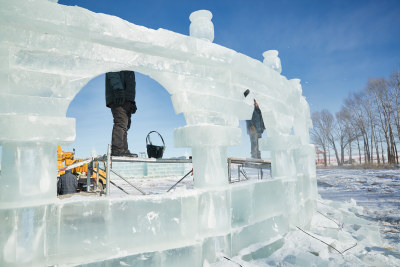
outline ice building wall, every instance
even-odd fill
[[[54,1],[40,0],[0,0],[0,142],[2,149],[0,200],[0,266],[61,265],[81,265],[94,266],[98,261],[113,266],[146,264],[158,266],[202,266],[203,261],[214,262],[218,254],[236,255],[249,246],[259,243],[258,250],[279,246],[281,238],[292,226],[307,226],[315,205],[316,187],[313,146],[308,143],[308,130],[311,125],[308,104],[302,95],[300,81],[296,79],[289,80],[280,74],[281,66],[277,51],[266,51],[263,63],[213,43],[214,34],[211,13],[203,10],[191,14],[190,37],[162,29],[154,30],[132,24],[115,17],[96,13],[77,7],[61,6]],[[192,147],[195,190],[164,195],[93,200],[81,199],[59,200],[56,196],[56,145],[72,143],[75,137],[75,122],[73,118],[65,118],[68,105],[81,88],[91,79],[106,72],[128,69],[148,75],[160,83],[170,93],[175,112],[184,114],[187,125],[175,130],[175,146]],[[226,147],[239,144],[241,132],[238,126],[239,120],[250,119],[253,108],[253,97],[260,103],[269,138],[261,139],[261,149],[271,151],[273,179],[233,185],[228,184]],[[243,91],[251,89],[251,96],[244,98]],[[249,255],[259,251],[246,250]]]

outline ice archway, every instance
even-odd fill
[[[287,196],[288,212],[298,213],[298,208],[308,200],[315,200],[315,189],[314,147],[308,143],[308,130],[311,125],[308,104],[303,96],[299,79],[288,80],[280,74],[280,62],[276,51],[264,52],[264,63],[209,41],[213,38],[212,26],[208,12],[200,12],[197,19],[209,21],[196,26],[196,16],[192,17],[191,36],[186,36],[162,29],[154,30],[132,24],[112,16],[94,13],[81,8],[64,6],[45,0],[26,1],[20,0],[9,1],[1,0],[0,21],[0,85],[0,142],[3,148],[0,196],[0,208],[5,209],[53,203],[57,200],[55,187],[56,145],[71,143],[75,137],[75,120],[66,116],[66,111],[71,100],[88,81],[102,73],[121,70],[135,70],[147,75],[160,83],[170,93],[175,112],[184,114],[187,123],[185,127],[175,129],[175,146],[191,147],[196,178],[196,188],[215,190],[227,186],[226,147],[239,144],[241,132],[237,121],[250,118],[253,108],[252,99],[256,98],[261,106],[269,138],[261,141],[261,149],[271,151],[273,177],[282,179]],[[251,89],[251,95],[245,98],[242,93],[247,89]]]

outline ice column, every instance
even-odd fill
[[[6,99],[12,99],[12,94],[5,93],[6,85],[0,83],[0,142],[2,149],[2,167],[0,179],[0,211],[3,220],[0,224],[8,232],[3,232],[0,242],[0,266],[21,266],[25,263],[43,263],[46,251],[46,227],[45,222],[46,212],[46,204],[52,203],[57,200],[56,190],[57,176],[57,161],[56,145],[71,142],[75,136],[75,120],[71,119],[41,114],[32,115],[33,111],[24,110],[24,106],[37,106],[34,110],[42,111],[47,109],[40,105],[45,101],[52,102],[52,98],[30,97],[30,103],[26,102],[26,97],[20,96],[20,100],[13,103],[8,111]],[[53,115],[59,113],[54,110]],[[30,91],[34,94],[35,90]]]
[[[213,90],[209,88],[199,88],[198,84],[201,80],[187,76],[186,78],[188,88],[192,86],[197,89],[189,88],[187,93],[173,95],[172,99],[176,113],[183,112],[187,122],[187,126],[176,129],[174,133],[175,146],[180,147],[192,147],[193,164],[195,187],[202,188],[222,187],[228,184],[227,171],[227,146],[235,145],[240,143],[240,129],[226,122],[223,113],[219,110],[220,106],[231,105],[227,99],[220,97],[216,97],[210,94]],[[204,10],[199,10],[191,14],[189,18],[191,22],[190,27],[190,35],[202,39],[198,41],[198,46],[209,45],[203,41],[210,42],[214,39],[214,28],[211,21],[212,15],[210,11]],[[208,106],[212,106],[213,111],[210,111]],[[202,66],[199,66],[199,71],[202,72]],[[226,88],[218,88],[218,90],[226,90]],[[204,86],[208,84],[205,79]]]
[[[4,42],[0,47],[1,62],[0,67],[0,142],[2,148],[1,164],[2,168],[0,179],[0,208],[11,208],[17,206],[27,206],[53,202],[56,198],[56,189],[57,175],[56,171],[57,161],[56,146],[72,142],[75,137],[75,120],[64,116],[71,98],[59,97],[63,91],[61,78],[53,83],[43,78],[46,74],[39,71],[24,71],[24,63],[34,61],[28,56],[17,62],[12,60],[19,50]]]
[[[286,210],[287,214],[296,213],[296,202],[298,191],[297,193],[296,180],[296,168],[293,150],[299,146],[300,141],[299,137],[291,134],[294,120],[293,112],[288,107],[294,103],[289,103],[292,90],[290,83],[284,83],[285,89],[281,96],[280,96],[285,104],[285,108],[273,108],[268,114],[262,115],[267,129],[268,137],[264,139],[260,140],[260,150],[269,150],[271,154],[271,173],[274,178],[283,178],[286,201]],[[281,71],[281,65],[280,60],[278,57],[278,51],[274,50],[270,50],[263,53],[264,59],[263,63],[270,68],[279,74]],[[279,86],[278,82],[275,86]]]
[[[206,65],[195,65],[190,75],[184,75],[185,84],[177,84],[177,79],[169,78],[176,85],[166,82],[176,89],[171,98],[176,113],[184,113],[187,125],[174,130],[175,147],[192,147],[192,155],[194,183],[195,188],[208,189],[199,196],[198,219],[200,223],[199,232],[200,237],[223,232],[230,228],[230,208],[229,203],[230,191],[228,185],[227,147],[241,143],[241,130],[238,126],[238,115],[245,104],[242,100],[243,94],[238,92],[237,97],[227,97],[232,91],[231,81],[227,79],[221,82],[221,73],[230,73],[229,66],[218,73],[209,71],[205,74]],[[197,49],[207,51],[211,47],[209,42],[214,39],[214,28],[211,21],[212,13],[203,9],[192,13],[190,17],[191,22],[190,29],[190,35],[199,39],[193,38]]]
[[[310,211],[313,206],[312,198],[316,195],[312,191],[312,195],[303,192],[310,192],[309,188],[315,188],[314,184],[315,170],[313,158],[314,152],[313,146],[309,144],[309,129],[311,125],[309,106],[302,95],[302,90],[299,79],[294,79],[290,80],[282,79],[277,86],[284,86],[284,91],[280,92],[280,101],[284,103],[272,109],[263,117],[267,128],[268,136],[266,139],[260,140],[260,149],[271,151],[272,176],[283,178],[285,198],[286,212],[291,226],[300,225],[306,225],[308,218],[306,210]],[[264,52],[264,64],[279,73],[282,70],[278,52],[274,50]]]
[[[65,143],[65,141],[72,141],[75,136],[75,123],[74,119],[44,116],[35,116],[28,114],[23,115],[5,114],[0,114],[0,143],[2,146],[2,170],[0,178],[1,185],[0,190],[0,207],[6,208],[15,204],[22,205],[29,204],[31,205],[51,202],[56,199],[56,145]],[[22,105],[24,103],[15,103],[15,106]]]
[[[288,149],[293,146],[296,141],[294,137],[289,135],[293,124],[293,117],[286,114],[279,113],[272,109],[268,114],[262,115],[267,129],[268,136],[266,139],[260,140],[260,148],[263,150],[271,150],[271,169],[273,177],[277,177],[286,176],[294,173],[293,165],[289,157]],[[278,50],[269,50],[263,53],[264,58],[263,63],[270,68],[281,74],[281,62],[278,56]]]
[[[208,188],[224,186],[228,184],[227,161],[227,146],[235,145],[239,143],[241,133],[239,128],[208,124],[202,124],[192,125],[188,124],[187,126],[176,129],[174,133],[175,137],[175,146],[180,147],[192,147],[194,177],[195,187],[200,188]],[[203,112],[199,110],[198,112]]]

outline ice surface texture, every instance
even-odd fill
[[[253,109],[253,98],[257,99],[264,117],[268,137],[260,141],[261,150],[271,150],[273,178],[283,180],[288,205],[284,210],[311,212],[316,191],[314,159],[314,149],[309,143],[308,130],[311,126],[310,113],[298,79],[289,80],[280,74],[281,66],[277,51],[266,51],[264,63],[213,43],[214,32],[211,12],[204,10],[194,12],[190,17],[190,37],[162,29],[154,30],[132,24],[117,17],[94,13],[78,7],[61,6],[54,1],[36,0],[0,0],[0,144],[2,148],[2,165],[0,195],[0,209],[5,212],[10,211],[17,224],[17,230],[26,227],[45,229],[46,234],[55,225],[35,218],[32,214],[25,220],[19,208],[34,206],[50,212],[48,206],[56,203],[56,146],[73,142],[75,135],[75,120],[66,117],[66,111],[71,101],[83,86],[94,77],[110,71],[133,70],[148,75],[160,83],[170,93],[175,112],[184,114],[188,125],[175,130],[175,146],[192,147],[195,185],[197,189],[219,189],[228,187],[226,154],[227,146],[239,145],[241,138],[239,120],[250,119]],[[18,232],[12,237],[1,223],[0,249],[3,253],[2,260],[13,259],[18,263],[21,242],[29,245],[33,240],[46,247],[47,240],[42,231],[37,231],[30,237]],[[224,222],[222,227],[207,221],[210,234],[229,226],[229,220],[218,218],[229,213],[227,196],[222,200],[212,196],[204,198],[205,208],[198,210],[200,218],[207,219],[211,208],[215,210],[215,222]],[[5,245],[10,252],[14,249],[14,257],[5,257]],[[288,216],[288,224],[299,216],[294,213]],[[250,95],[245,98],[243,92],[250,88]],[[239,234],[230,238],[242,240]],[[49,255],[39,249],[38,255]],[[67,223],[68,219],[60,220],[61,224]],[[30,242],[23,242],[23,238],[28,238]]]

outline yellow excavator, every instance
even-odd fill
[[[92,158],[82,159],[75,159],[75,152],[66,152],[62,150],[61,146],[57,146],[58,175],[59,176],[65,173],[65,170],[72,169],[72,173],[77,176],[78,182],[78,187],[82,192],[83,187],[87,186],[87,176],[85,177],[83,176],[88,174],[88,169],[90,170],[91,176],[90,182],[93,187],[101,191],[105,188],[106,184],[106,168],[104,165],[104,169],[100,168],[100,163],[97,161],[93,161]]]

